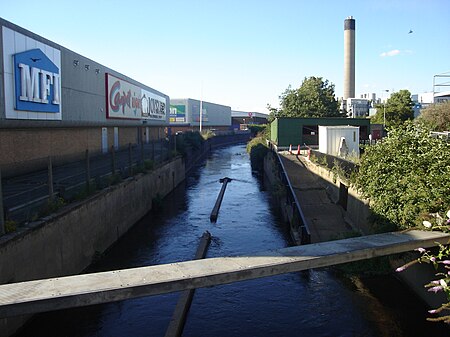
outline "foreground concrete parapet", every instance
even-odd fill
[[[0,285],[0,317],[6,317],[109,302],[217,285],[328,266],[409,251],[419,247],[428,248],[438,244],[450,244],[450,234],[438,232],[426,232],[414,230],[406,232],[387,233],[294,247],[252,254],[248,256],[222,257],[145,267],[32,281],[4,285]]]

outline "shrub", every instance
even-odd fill
[[[267,136],[266,131],[267,133],[267,129],[266,124],[250,124],[252,125],[248,125],[248,127],[251,132],[252,136],[255,136],[264,134],[264,136]]]
[[[450,164],[450,143],[437,139],[431,138],[427,130],[420,126],[415,126],[410,122],[401,127],[389,131],[389,137],[382,142],[367,148],[361,159],[359,171],[355,176],[353,183],[365,198],[370,199],[372,212],[378,217],[378,222],[385,222],[393,224],[402,229],[410,228],[421,224],[428,214],[446,211],[450,204]]]
[[[188,132],[184,133],[181,133],[183,134],[177,136],[177,150],[181,155],[185,156],[186,154],[186,147],[190,147],[194,150],[198,150],[204,142],[204,139],[200,133],[196,132]]]
[[[261,171],[263,170],[264,158],[266,155],[268,151],[264,137],[256,137],[251,140],[247,145],[247,151],[250,155],[250,157],[252,169],[256,170]]]
[[[10,233],[16,231],[17,229],[17,223],[15,221],[11,220],[6,220],[5,223],[5,231],[6,233]]]
[[[39,217],[44,217],[53,213],[54,213],[66,204],[65,200],[60,197],[56,197],[52,200],[48,200],[46,204],[42,206],[39,212]]]

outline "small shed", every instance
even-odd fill
[[[319,126],[319,152],[344,158],[352,156],[353,157],[359,158],[359,127],[351,126]]]
[[[270,134],[271,140],[279,148],[289,148],[289,146],[295,147],[306,144],[306,145],[315,146],[319,144],[318,129],[318,125],[329,126],[347,126],[347,125],[359,127],[360,140],[367,140],[371,129],[370,119],[366,118],[347,118],[337,117],[315,118],[283,117],[278,117],[271,122],[271,127]]]

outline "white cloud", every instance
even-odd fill
[[[384,52],[379,55],[382,57],[390,57],[398,55],[401,53],[400,50],[396,49],[392,50],[389,51],[385,52]]]

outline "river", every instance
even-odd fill
[[[449,330],[425,321],[426,308],[393,277],[380,277],[361,280],[357,278],[347,279],[338,276],[330,269],[319,269],[196,290],[183,336],[259,336],[435,336],[447,336]],[[139,222],[92,267],[89,272],[145,266],[193,259],[201,235],[207,229],[213,236],[207,257],[234,255],[287,247],[292,244],[289,234],[273,204],[270,194],[264,188],[261,180],[252,172],[244,144],[213,151],[207,160],[187,177],[186,181],[165,199],[159,211],[150,213]],[[19,336],[24,337],[48,337],[101,336],[109,337],[140,336],[164,336],[178,298],[178,293],[163,295],[36,315]],[[221,187],[219,179],[227,176],[233,179],[228,185],[217,222],[210,223],[209,216]]]

